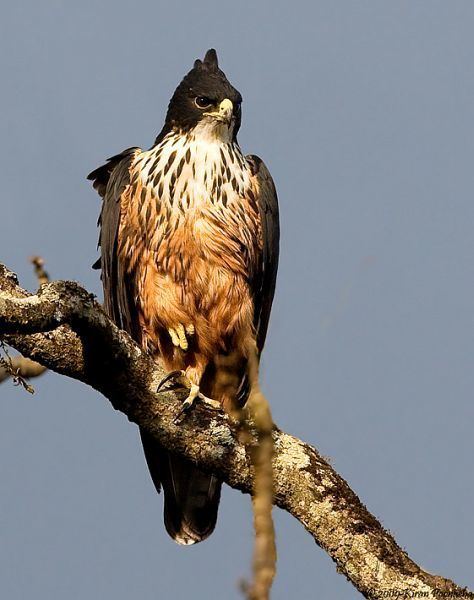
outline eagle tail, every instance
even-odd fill
[[[215,476],[204,473],[197,468],[189,461],[166,450],[144,431],[140,430],[145,455],[149,470],[155,486],[158,492],[163,488],[164,496],[164,521],[167,532],[177,543],[184,545],[190,545],[204,540],[211,534],[215,527],[221,490],[221,483]]]

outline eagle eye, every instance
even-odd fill
[[[198,108],[203,109],[207,108],[214,104],[214,103],[210,98],[203,96],[199,96],[195,98],[195,103]]]

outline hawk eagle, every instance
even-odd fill
[[[88,176],[104,201],[99,220],[101,257],[99,263],[104,292],[105,308],[110,318],[169,371],[179,371],[186,379],[190,392],[189,401],[199,395],[215,399],[227,410],[244,405],[249,393],[247,363],[250,351],[261,353],[264,344],[275,287],[279,247],[279,222],[277,196],[269,171],[257,156],[243,154],[236,139],[241,121],[241,96],[219,68],[216,51],[210,48],[202,61],[198,60],[176,89],[169,104],[164,126],[150,149],[130,148],[114,156]],[[167,531],[176,542],[187,545],[204,540],[215,528],[221,483],[217,478],[201,471],[188,461],[164,449],[145,432],[140,432],[148,466],[156,489],[164,491],[164,520]]]

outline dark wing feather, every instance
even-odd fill
[[[262,160],[254,155],[247,155],[246,159],[250,165],[252,172],[252,186],[258,208],[261,226],[263,246],[261,254],[250,274],[250,283],[254,304],[254,325],[256,333],[257,348],[260,356],[264,346],[275,289],[279,255],[279,243],[280,233],[278,200],[276,190],[271,175]],[[242,406],[246,403],[250,389],[247,375],[244,371],[236,400],[238,405]]]
[[[88,179],[92,180],[94,187],[104,199],[99,219],[100,232],[99,241],[101,252],[100,264],[104,295],[104,304],[106,312],[119,327],[125,330],[134,337],[137,332],[137,324],[133,318],[133,291],[131,287],[131,283],[119,264],[117,253],[118,233],[120,217],[120,202],[122,193],[130,182],[129,167],[138,148],[130,148],[109,159],[107,163],[89,174]]]
[[[252,181],[260,216],[263,242],[262,254],[256,270],[252,277],[251,286],[254,302],[254,322],[257,335],[257,342],[258,352],[262,351],[265,341],[275,289],[279,255],[279,243],[280,233],[278,200],[276,190],[271,176],[266,166],[259,157],[251,155],[246,157],[251,166],[253,175]]]
[[[136,151],[141,149],[137,147],[130,147],[122,152],[107,159],[107,162],[90,173],[87,177],[87,179],[93,182],[93,186],[98,192],[101,197],[104,198],[111,175],[113,171],[124,159],[132,157]]]

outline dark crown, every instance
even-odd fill
[[[214,71],[218,71],[218,59],[217,55],[216,50],[211,48],[207,51],[203,60],[197,59],[194,63],[194,68],[199,69],[204,69]]]

